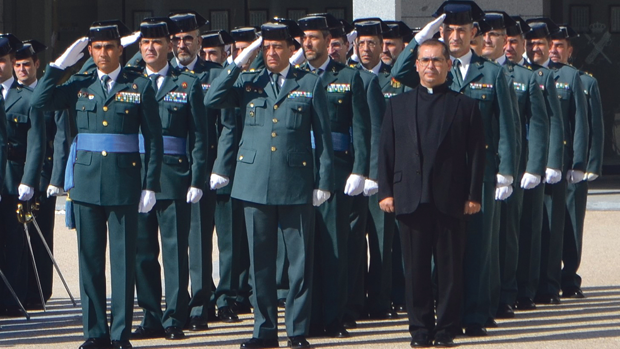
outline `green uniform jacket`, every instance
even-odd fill
[[[378,160],[379,142],[383,118],[386,107],[386,100],[384,97],[380,87],[378,77],[374,74],[359,68],[360,75],[366,92],[366,102],[369,108],[371,126],[370,149],[370,165],[368,178],[372,180],[376,181],[378,177]]]
[[[170,67],[168,73],[156,94],[156,99],[159,105],[159,114],[162,126],[162,135],[188,139],[187,149],[190,159],[186,156],[164,154],[161,176],[161,192],[157,194],[157,199],[164,199],[181,200],[185,198],[189,186],[202,189],[207,179],[207,171],[206,160],[207,152],[206,111],[203,101],[203,95],[200,82],[195,75],[179,72]],[[187,96],[179,98],[183,93]]]
[[[590,135],[589,140],[589,146],[587,172],[596,174],[600,176],[602,173],[602,169],[604,149],[604,121],[601,98],[597,80],[591,75],[580,70],[580,76],[588,104],[588,115]]]
[[[529,69],[513,63],[506,59],[503,67],[512,81],[518,104],[518,113],[520,121],[522,158],[525,158],[525,172],[538,175],[544,177],[547,161],[549,138],[549,118],[546,110],[544,98],[540,87],[536,79],[536,75]]]
[[[70,140],[71,142],[70,134],[68,114],[66,110],[54,112],[48,111],[44,113],[46,129],[45,156],[41,172],[41,178],[39,188],[40,193],[45,193],[49,184],[63,189],[64,185],[65,168],[68,158]]]
[[[56,86],[57,82],[63,74],[63,70],[48,66],[46,72],[34,91],[31,102],[34,107],[46,110],[59,110],[71,108],[75,109],[78,138],[80,133],[117,134],[143,134],[145,141],[145,178],[142,183],[140,172],[141,164],[139,153],[101,153],[78,151],[74,167],[75,187],[70,191],[71,198],[75,201],[105,206],[114,205],[130,205],[139,203],[141,189],[160,191],[160,177],[163,148],[161,133],[161,123],[157,111],[157,104],[150,80],[134,73],[122,69],[106,98],[96,70],[74,75],[64,85]],[[117,101],[117,93],[129,93],[139,95],[140,103]]]
[[[485,128],[486,150],[486,157],[485,182],[495,182],[497,173],[504,175],[516,176],[517,139],[518,133],[514,126],[518,123],[518,115],[515,115],[516,108],[513,104],[511,91],[508,87],[507,78],[502,68],[496,64],[481,58],[473,52],[470,63],[463,85],[459,86],[457,81],[449,74],[448,79],[452,81],[450,87],[454,91],[463,93],[469,97],[477,100],[479,105]],[[413,40],[398,57],[392,69],[392,76],[397,80],[411,87],[419,85],[419,77],[415,66],[417,42]]]
[[[240,107],[244,120],[243,132],[239,147],[232,196],[240,200],[269,205],[284,205],[307,204],[312,202],[313,189],[334,190],[333,151],[326,92],[321,81],[316,75],[291,67],[279,94],[276,97],[267,69],[243,73],[235,64],[231,64],[212,84],[205,97],[205,103],[211,108],[227,108]],[[315,144],[314,159],[311,142],[311,130],[314,135]]]
[[[555,85],[554,73],[551,70],[539,65],[530,63],[525,60],[523,66],[533,71],[537,82],[542,92],[545,103],[547,114],[549,118],[549,141],[547,163],[546,167],[552,169],[561,170],[563,166],[564,140],[564,125],[562,112]]]
[[[6,175],[4,185],[4,193],[18,196],[18,186],[23,183],[38,190],[41,170],[45,153],[45,120],[43,111],[31,107],[30,103],[32,95],[32,89],[25,87],[14,81],[11,86],[4,104],[4,108],[7,119],[7,128],[8,144],[7,148],[8,160],[6,166]]]
[[[340,173],[336,171],[336,190],[343,190],[348,177],[352,173],[368,177],[369,167],[371,126],[370,121],[370,114],[362,79],[358,71],[348,67],[329,58],[330,61],[320,79],[327,93],[328,109],[330,120],[330,126],[332,133],[338,133],[352,136],[352,151],[339,151],[334,153],[348,167],[352,167],[349,173]],[[301,68],[309,72],[310,66],[306,63]]]
[[[560,102],[564,123],[564,170],[571,169],[577,170],[585,172],[587,165],[589,130],[588,124],[587,101],[581,81],[578,70],[570,66],[551,62],[549,66],[553,71],[556,84],[556,89]]]

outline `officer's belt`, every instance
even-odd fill
[[[350,135],[342,133],[332,132],[331,134],[332,138],[333,148],[334,151],[350,151]],[[313,132],[311,132],[311,140],[312,148],[315,149],[315,140]]]
[[[131,153],[138,152],[139,148],[138,143],[138,134],[105,134],[81,133],[76,136],[73,141],[70,150],[65,172],[65,183],[64,190],[67,191],[74,187],[74,166],[77,156],[77,151],[100,152],[105,151],[111,153]]]
[[[170,136],[163,136],[164,155],[187,155],[187,143],[185,138],[176,137]],[[142,134],[139,134],[139,151],[141,154],[145,154],[144,142],[144,138]]]

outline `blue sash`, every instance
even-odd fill
[[[65,181],[64,190],[67,191],[74,187],[74,166],[77,155],[77,151],[100,152],[105,151],[111,153],[129,153],[138,152],[138,134],[107,134],[81,133],[76,136],[72,142],[66,167],[65,174]]]
[[[350,151],[350,135],[341,133],[331,132],[333,147],[333,151]],[[311,133],[311,140],[312,148],[315,149],[315,139],[312,131]]]
[[[176,137],[170,136],[163,136],[163,140],[164,154],[167,155],[187,155],[187,142],[185,138]],[[144,139],[142,134],[139,134],[139,151],[141,154],[145,154],[144,143]]]

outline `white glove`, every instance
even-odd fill
[[[347,34],[347,40],[351,48],[353,47],[354,42],[358,35],[356,30],[353,30],[353,31]]]
[[[262,42],[262,37],[260,37],[254,41],[235,58],[234,63],[239,67],[247,63],[249,59],[257,49],[261,46]]]
[[[541,176],[525,172],[523,176],[521,182],[521,188],[526,189],[532,189],[539,185],[541,181]]]
[[[59,69],[63,70],[77,63],[84,55],[83,51],[88,45],[88,37],[82,37],[76,41],[54,62],[49,65]]]
[[[231,56],[233,55],[229,56],[228,56],[227,60],[226,60],[228,64],[232,64],[234,61],[233,57]]]
[[[353,62],[359,63],[357,62],[359,62],[359,58],[357,54],[355,53],[354,53],[350,56],[350,60]]]
[[[64,190],[61,188],[51,185],[49,185],[47,189],[47,196],[48,198],[53,196],[55,197],[64,194]]]
[[[147,213],[151,211],[154,206],[156,202],[155,192],[150,190],[142,190],[141,195],[138,211],[140,213]]]
[[[496,185],[496,189],[495,200],[504,200],[508,198],[512,194],[513,190],[512,186],[513,180],[513,176],[505,176],[498,173],[496,176],[497,183]]]
[[[2,198],[0,194],[0,201],[1,203],[1,198]]]
[[[221,176],[217,174],[213,173],[212,173],[210,177],[210,189],[212,190],[216,190],[224,187],[228,185],[230,181],[228,177]]]
[[[121,45],[122,46],[125,48],[130,45],[135,43],[136,41],[140,39],[141,35],[141,33],[140,31],[136,31],[131,34],[120,39]]]
[[[289,61],[293,66],[302,64],[306,59],[304,54],[304,50],[303,49],[299,49],[297,52],[290,57]]]
[[[370,179],[366,179],[365,181],[364,188],[364,196],[370,196],[375,195],[378,191],[378,182],[375,181]]]
[[[187,203],[192,203],[192,204],[196,203],[201,199],[203,195],[203,191],[200,189],[194,187],[190,187],[188,190],[186,200]]]
[[[420,44],[429,39],[430,39],[438,32],[446,17],[446,14],[443,14],[437,18],[429,23],[416,34],[414,38],[417,43]]]
[[[545,183],[551,184],[555,184],[559,182],[562,178],[562,172],[559,170],[554,169],[550,168],[546,168],[545,175]]]
[[[34,193],[34,188],[24,184],[20,184],[18,187],[18,195],[19,193],[18,199],[21,201],[27,201],[31,199],[33,197]]]
[[[351,174],[348,178],[345,185],[344,194],[351,196],[355,196],[360,194],[364,191],[365,183],[365,177],[355,174]]]
[[[319,189],[314,189],[313,192],[313,206],[319,206],[329,199],[331,195],[332,194],[328,191],[323,190]]]
[[[589,172],[585,174],[585,179],[583,179],[589,181],[593,181],[595,180],[599,177],[598,175],[594,173],[589,173]]]
[[[495,200],[504,200],[508,198],[513,193],[513,189],[511,185],[507,186],[498,186],[496,187]]]
[[[567,181],[572,184],[574,184],[584,180],[585,173],[583,171],[575,170],[568,170],[567,175]]]

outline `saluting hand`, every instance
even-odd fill
[[[50,65],[59,69],[63,70],[77,63],[84,55],[83,51],[88,45],[88,37],[81,37],[76,41],[54,62],[50,64]]]

